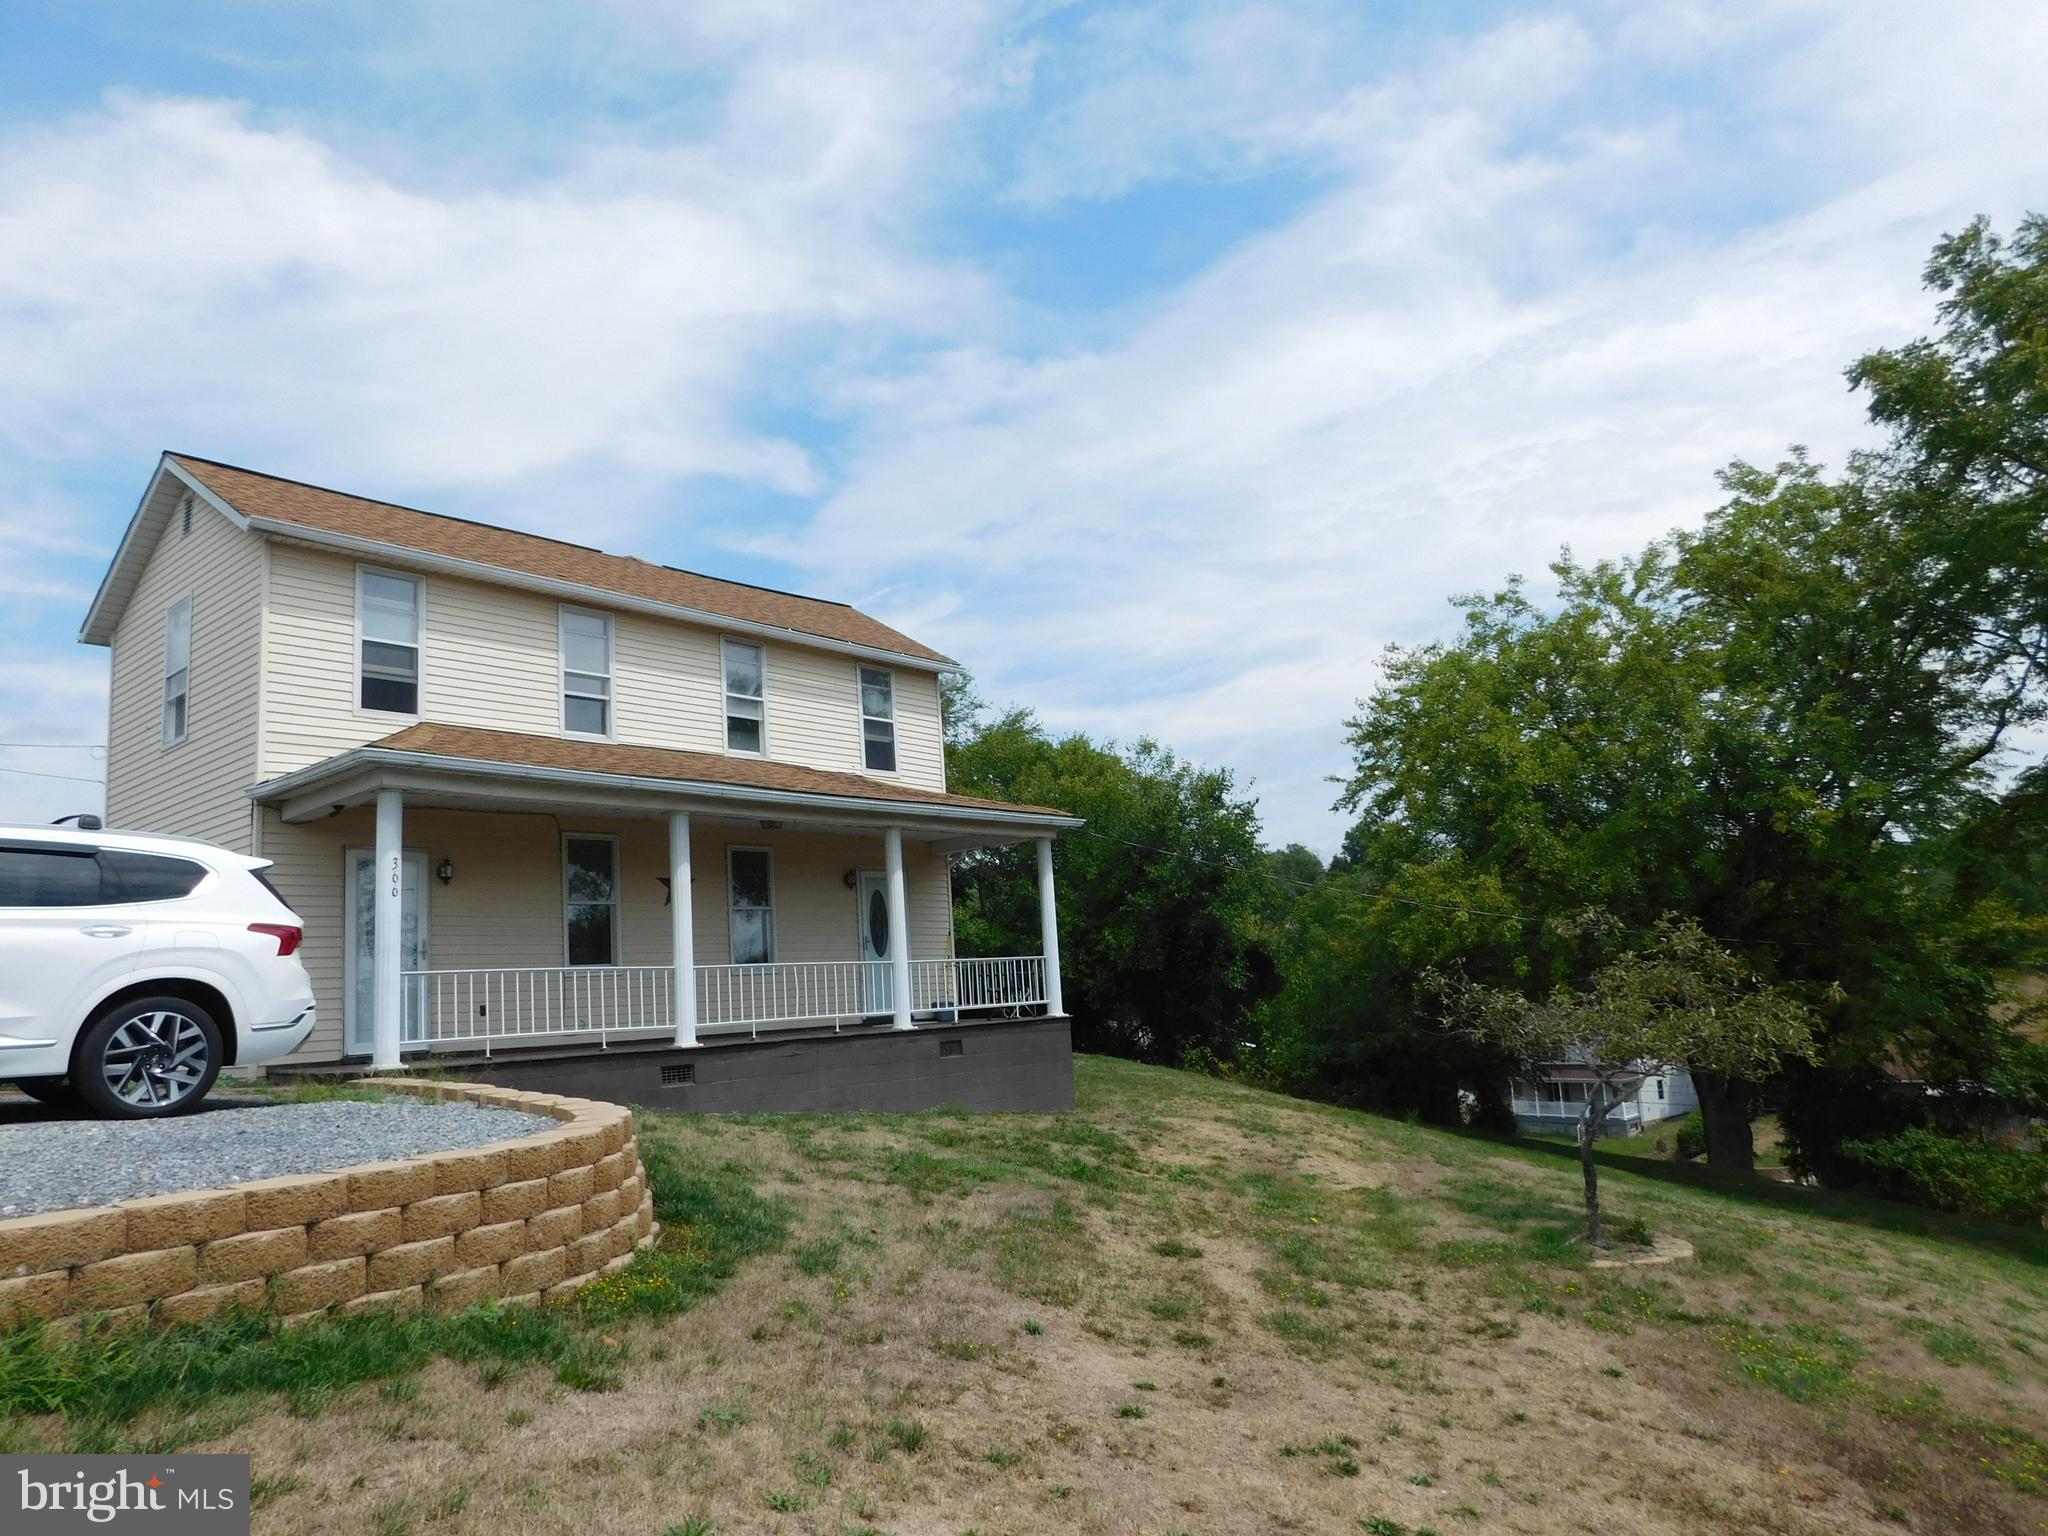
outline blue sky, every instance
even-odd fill
[[[1716,466],[1804,442],[1829,461],[1869,437],[1839,371],[1854,354],[1929,326],[1916,274],[1932,241],[1979,211],[2008,226],[2048,182],[2048,12],[2033,2],[1414,4],[699,3],[73,4],[13,0],[0,33],[0,740],[80,746],[0,749],[0,821],[90,806],[92,758],[104,734],[105,656],[73,641],[92,588],[162,447],[859,603],[973,666],[983,693],[1102,736],[1152,735],[1253,785],[1271,838],[1334,847],[1343,717],[1373,683],[1381,648],[1446,632],[1446,595],[1541,567],[1564,544],[1586,557],[1622,552],[1712,506]]]

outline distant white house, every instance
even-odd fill
[[[1589,1068],[1574,1062],[1547,1063],[1511,1084],[1511,1106],[1521,1132],[1538,1134],[1571,1134],[1584,1114],[1590,1093],[1600,1091]],[[1633,1087],[1612,1098],[1603,1133],[1612,1136],[1631,1136],[1656,1123],[1686,1115],[1700,1105],[1690,1073],[1681,1066],[1633,1078]]]

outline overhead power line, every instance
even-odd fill
[[[0,766],[0,774],[7,774],[103,785],[105,781],[100,777],[91,777],[53,773],[2,766]]]

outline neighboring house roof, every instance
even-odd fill
[[[729,620],[750,633],[779,633],[942,669],[953,660],[845,604],[720,579],[522,532],[381,502],[183,454],[166,453],[161,466],[222,509],[264,532],[346,547],[361,553],[455,567],[478,580],[514,578],[514,584],[570,589],[590,602],[610,599],[716,623]],[[151,498],[146,496],[89,615],[82,638],[107,644],[134,579],[121,570],[125,562],[145,560],[164,519],[160,508],[146,520]]]
[[[259,799],[274,800],[293,794],[324,777],[380,762],[415,764],[421,758],[434,760],[430,766],[458,769],[468,765],[514,766],[560,773],[664,781],[682,789],[715,786],[761,791],[770,795],[819,797],[839,801],[858,800],[879,808],[896,805],[1078,826],[1080,819],[1052,807],[1004,802],[883,782],[852,773],[828,771],[764,759],[614,743],[577,741],[546,736],[422,722],[252,790]]]

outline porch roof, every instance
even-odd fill
[[[813,810],[830,814],[904,815],[946,823],[1014,828],[1018,837],[1082,826],[1082,819],[1055,808],[958,795],[776,761],[664,748],[588,741],[424,722],[247,790],[255,801],[292,807],[347,790],[357,793],[380,771],[413,770],[459,779],[521,780],[530,788],[610,788],[622,793],[705,799],[747,806]]]

